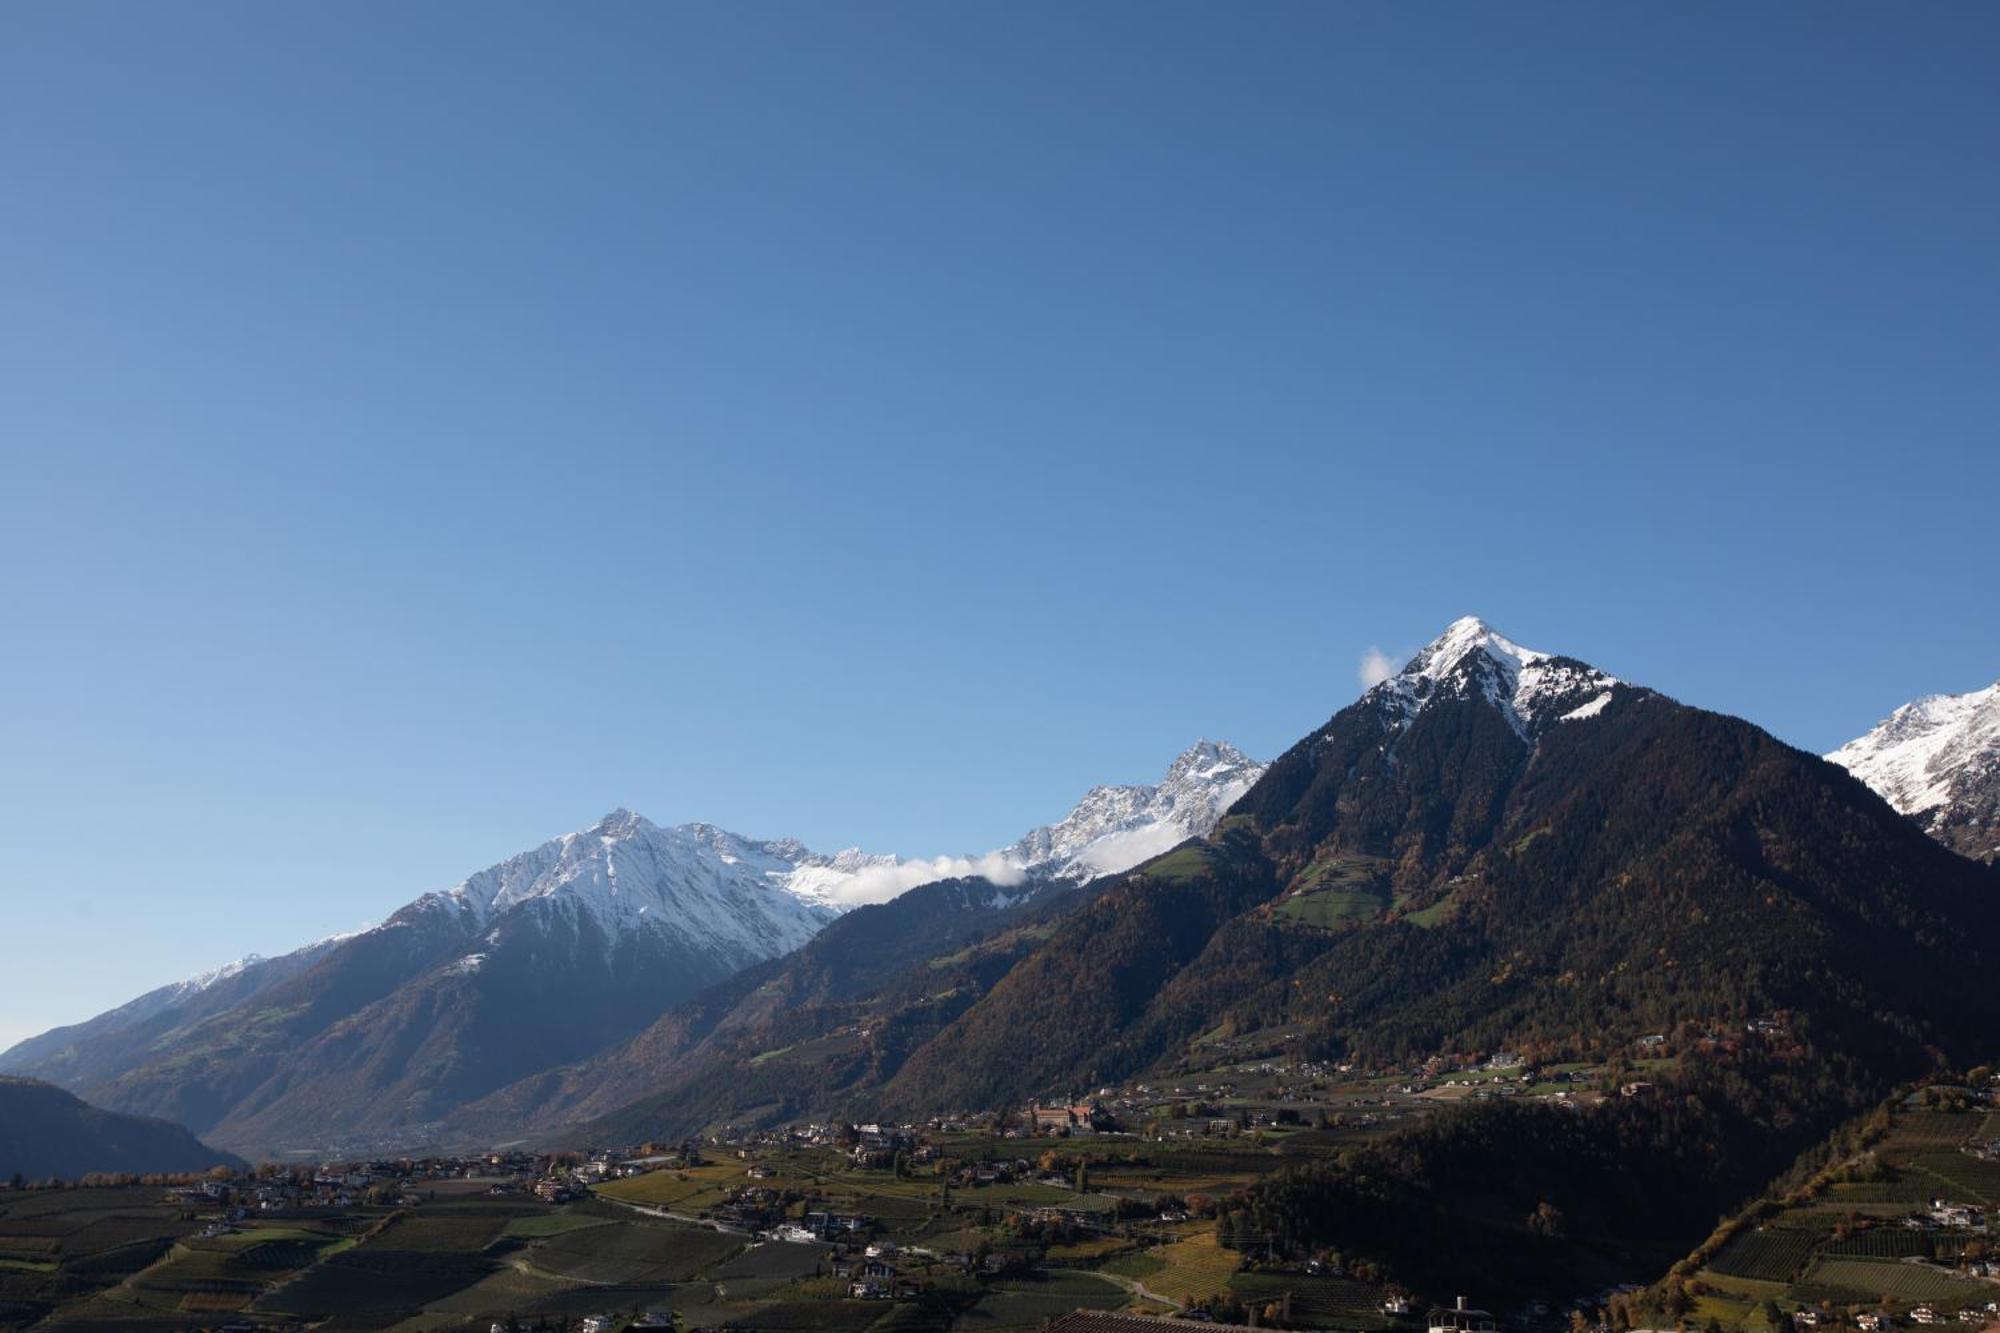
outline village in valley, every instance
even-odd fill
[[[1672,1044],[1661,1035],[1613,1063],[1538,1065],[1510,1051],[1366,1071],[1218,1039],[1199,1072],[997,1110],[902,1123],[828,1121],[751,1129],[726,1126],[686,1139],[564,1154],[521,1149],[260,1168],[179,1180],[112,1178],[0,1191],[0,1327],[115,1333],[198,1328],[234,1333],[305,1326],[475,1333],[619,1333],[630,1328],[997,1332],[1054,1325],[1067,1333],[1132,1333],[1167,1321],[1364,1333],[1478,1333],[1497,1328],[1603,1333],[1652,1328],[1732,1333],[2000,1323],[2000,1257],[1989,1238],[2000,1191],[2000,1086],[1910,1092],[1864,1153],[1826,1168],[1791,1198],[1763,1200],[1667,1275],[1634,1272],[1623,1284],[1532,1294],[1415,1292],[1366,1248],[1289,1246],[1250,1227],[1232,1200],[1270,1174],[1395,1132],[1460,1101],[1523,1098],[1578,1105],[1653,1094],[1652,1077],[1672,1066]]]

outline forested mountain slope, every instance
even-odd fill
[[[196,1172],[220,1165],[241,1167],[241,1160],[201,1143],[183,1127],[163,1120],[117,1114],[93,1107],[60,1088],[34,1080],[0,1076],[0,1179],[19,1175],[35,1182],[52,1177],[69,1180],[91,1173],[151,1173]]]
[[[1994,873],[1941,850],[1848,774],[1741,721],[1688,707],[1568,659],[1524,651],[1474,622],[1457,624],[1395,679],[1377,687],[1282,756],[1208,839],[1153,862],[1104,891],[909,1061],[885,1091],[891,1106],[986,1104],[1135,1074],[1204,1030],[1286,1026],[1315,1052],[1375,1061],[1417,1052],[1519,1050],[1533,1058],[1607,1050],[1642,1034],[1781,1014],[1827,1060],[1855,1062],[1875,1080],[1906,1076],[1934,1049],[1967,1056],[1992,1039],[1991,957],[2000,908]]]
[[[1007,888],[972,879],[937,882],[844,915],[798,952],[751,969],[675,1007],[638,1036],[586,1061],[521,1081],[467,1107],[442,1128],[448,1141],[480,1141],[510,1133],[619,1142],[724,1122],[769,1123],[821,1114],[855,1096],[867,1100],[909,1052],[972,1003],[1009,966],[1047,936],[1051,921],[1089,895],[1064,880]]]

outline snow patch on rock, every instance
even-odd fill
[[[1395,675],[1370,688],[1362,698],[1373,700],[1395,728],[1405,727],[1435,699],[1483,697],[1499,711],[1523,740],[1530,740],[1551,721],[1593,716],[1608,703],[1611,689],[1622,682],[1576,659],[1525,648],[1495,631],[1478,617],[1467,616],[1453,622],[1440,636],[1420,651]]]
[[[1901,707],[1873,729],[1824,757],[1852,772],[1904,814],[1917,815],[1949,802],[1962,780],[1983,776],[2000,756],[2000,682],[1985,689],[1957,695],[1941,694],[1924,697]]]
[[[1062,821],[1032,831],[1002,853],[1029,874],[1084,880],[1126,870],[1193,837],[1207,836],[1230,807],[1247,792],[1267,768],[1229,744],[1202,739],[1178,756],[1158,785],[1103,786],[1090,790]]]

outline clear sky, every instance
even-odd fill
[[[984,850],[1058,814],[1092,782],[1148,779],[1202,733],[1270,757],[1352,698],[1365,652],[1407,653],[1460,613],[1824,751],[1918,693],[1975,688],[2000,677],[1995,501],[2000,472],[2000,10],[1991,5],[703,4],[62,4],[10,6],[0,48],[0,1044],[254,949],[268,954],[364,920],[622,803],[654,817],[910,854]]]

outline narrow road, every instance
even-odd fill
[[[658,1207],[633,1203],[593,1192],[593,1197],[645,1215],[708,1228],[723,1234],[752,1238],[752,1232],[727,1226],[719,1222]]]
[[[1185,1305],[1181,1302],[1151,1290],[1138,1280],[1099,1270],[1093,1270],[1091,1275],[1108,1280],[1140,1298],[1160,1303],[1178,1311],[1186,1309]]]

